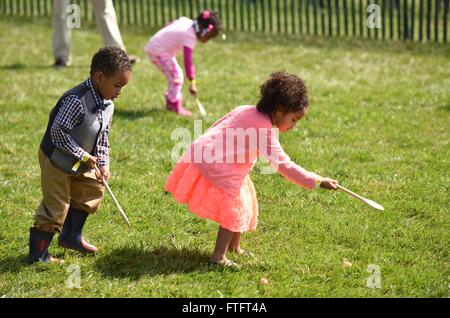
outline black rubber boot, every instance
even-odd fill
[[[54,233],[52,233],[41,231],[36,228],[32,227],[30,229],[29,248],[29,252],[28,263],[31,264],[35,262],[42,262],[47,263],[51,261],[51,257],[48,252],[48,248],[50,245],[54,235]]]
[[[85,241],[82,236],[82,230],[89,213],[85,212],[81,210],[70,207],[63,225],[62,233],[60,235],[58,240],[59,246],[67,249],[71,249],[79,252],[85,254],[91,254],[96,253],[98,249],[94,246]]]

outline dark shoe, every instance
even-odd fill
[[[70,207],[65,220],[62,231],[58,239],[58,243],[60,247],[67,249],[71,249],[79,252],[85,254],[93,254],[99,250],[94,246],[85,241],[82,236],[82,230],[89,213],[85,212],[81,210]]]
[[[67,67],[67,62],[63,62],[65,61],[59,59],[55,60],[55,61],[53,65],[54,68],[58,69]]]
[[[54,235],[54,233],[52,233],[41,231],[36,228],[30,228],[29,250],[28,263],[31,264],[37,262],[49,263],[50,262],[58,263],[62,263],[65,261],[52,257],[48,252],[48,248],[50,245]]]

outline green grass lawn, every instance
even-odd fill
[[[185,86],[185,103],[197,115],[192,118],[181,118],[164,110],[165,79],[147,60],[142,49],[153,30],[138,28],[123,29],[123,35],[129,52],[140,56],[143,60],[134,67],[132,79],[117,102],[111,134],[111,186],[130,219],[133,228],[126,228],[108,195],[97,214],[89,218],[83,233],[101,250],[97,257],[84,257],[72,252],[65,253],[66,265],[25,265],[28,248],[28,231],[41,196],[37,150],[46,126],[49,112],[63,92],[87,78],[91,57],[102,44],[96,28],[74,30],[72,41],[72,67],[60,71],[52,69],[51,21],[1,19],[0,27],[0,208],[0,297],[448,297],[450,280],[450,220],[449,216],[450,46],[441,46],[339,39],[240,34],[228,34],[228,41],[216,40],[196,48],[195,55],[200,98],[210,115],[203,123],[204,129],[239,104],[256,104],[260,85],[272,71],[284,69],[304,77],[310,91],[311,105],[307,119],[300,122],[295,130],[279,138],[292,159],[307,169],[339,180],[341,184],[383,205],[387,210],[381,213],[371,209],[343,193],[321,190],[305,191],[276,174],[262,175],[257,166],[252,173],[260,204],[258,231],[243,235],[242,247],[256,254],[256,259],[231,258],[244,266],[240,271],[218,268],[207,263],[215,241],[218,225],[191,214],[163,191],[165,179],[173,165],[169,154],[177,141],[171,139],[172,130],[181,126],[193,131],[198,112]],[[374,273],[366,271],[372,263],[380,268],[381,288],[370,288],[365,285]],[[71,288],[70,284],[78,271],[81,275],[81,288]],[[63,256],[54,239],[50,252]],[[270,280],[268,285],[259,284],[262,276]],[[354,266],[343,268],[344,257]]]

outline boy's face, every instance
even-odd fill
[[[303,108],[302,110],[295,112],[291,112],[285,113],[281,111],[277,111],[274,116],[273,119],[273,123],[280,131],[281,132],[285,132],[290,130],[295,127],[297,121],[304,117],[307,111],[307,108]]]
[[[131,71],[127,70],[127,71],[118,70],[111,76],[106,76],[103,72],[99,71],[95,73],[92,77],[94,82],[95,87],[103,98],[107,100],[113,100],[119,96],[121,92],[122,87],[124,87],[128,83],[131,78]]]

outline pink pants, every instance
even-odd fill
[[[182,100],[182,94],[183,74],[182,70],[177,61],[175,56],[169,55],[155,55],[148,53],[149,58],[152,63],[165,75],[168,81],[168,87],[165,93],[166,99],[172,103]]]

